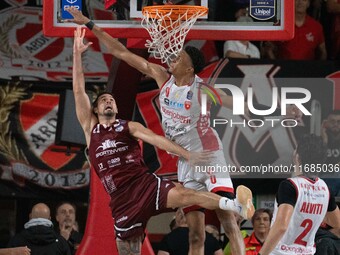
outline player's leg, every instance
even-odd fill
[[[205,217],[204,212],[195,210],[197,211],[192,211],[187,213],[186,216],[186,220],[189,230],[189,255],[204,255],[205,230]]]
[[[141,255],[142,239],[143,239],[142,236],[136,236],[136,237],[126,240],[122,240],[118,238],[116,240],[117,247],[119,255]]]
[[[234,213],[230,211],[225,211],[218,209],[215,211],[218,218],[224,229],[225,233],[229,240],[231,249],[231,254],[237,254],[244,255],[245,253],[245,248],[244,241]]]

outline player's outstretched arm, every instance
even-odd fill
[[[292,215],[294,210],[293,206],[289,204],[281,204],[278,209],[276,220],[271,228],[267,237],[259,253],[262,255],[269,255],[271,252],[276,246],[283,236],[287,229]]]
[[[74,32],[73,60],[73,91],[75,99],[76,114],[79,121],[85,133],[86,141],[89,141],[89,135],[91,126],[92,112],[91,106],[89,98],[86,93],[85,88],[85,81],[82,63],[82,53],[86,51],[88,47],[92,44],[91,42],[84,44],[85,29],[82,29],[79,25]]]
[[[154,64],[149,62],[143,58],[135,54],[130,51],[117,39],[111,36],[98,26],[94,24],[91,20],[83,15],[81,12],[72,6],[64,9],[74,17],[66,22],[73,22],[79,25],[86,25],[94,34],[99,40],[99,41],[105,45],[109,52],[111,54],[117,58],[126,62],[126,63],[152,78],[155,79],[160,87],[168,78],[168,74],[165,68],[160,65]]]
[[[190,157],[190,153],[177,144],[162,136],[156,134],[151,130],[144,127],[144,126],[137,122],[129,122],[129,124],[130,134],[134,137],[157,147],[170,153],[175,154],[186,159],[188,161]]]

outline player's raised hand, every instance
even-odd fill
[[[84,44],[84,39],[86,31],[87,30],[83,29],[79,26],[75,29],[74,34],[74,45],[73,50],[76,55],[76,53],[80,53],[80,54],[87,50],[87,49],[91,44],[92,46],[92,42],[87,42],[89,43]]]
[[[69,12],[73,17],[73,19],[67,19],[63,21],[67,22],[71,22],[75,23],[79,25],[83,25],[89,22],[90,20],[90,19],[83,15],[81,11],[80,11],[76,8],[73,6],[69,6],[71,7],[65,7],[65,10]]]

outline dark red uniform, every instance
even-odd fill
[[[89,149],[89,155],[91,164],[97,173],[105,189],[111,198],[110,205],[115,222],[115,226],[116,236],[123,240],[134,236],[143,234],[148,220],[152,216],[166,211],[167,194],[174,185],[171,181],[166,180],[162,180],[157,176],[148,172],[148,169],[143,160],[138,141],[130,135],[128,121],[122,120],[116,120],[112,126],[106,127],[99,124],[95,125],[91,133],[91,139]]]

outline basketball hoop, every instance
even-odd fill
[[[156,59],[160,59],[164,63],[169,63],[174,60],[182,49],[187,34],[198,18],[208,13],[208,8],[203,6],[177,5],[157,5],[155,6],[147,6],[142,9],[143,18],[141,22],[142,27],[147,30],[152,40],[147,40],[145,45],[148,49],[148,52],[152,54]]]

